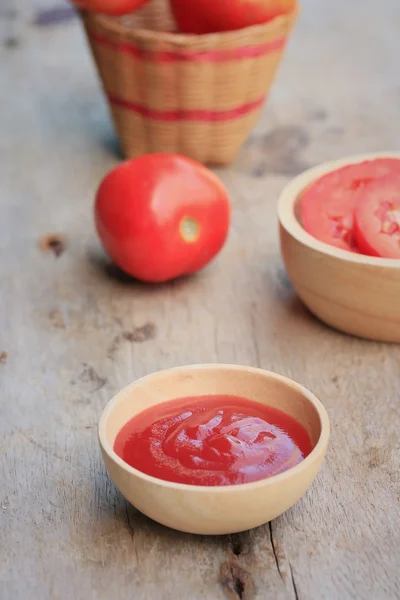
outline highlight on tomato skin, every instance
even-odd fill
[[[323,242],[332,246],[355,253],[366,253],[366,243],[360,245],[360,235],[355,225],[355,214],[358,198],[365,196],[372,185],[379,186],[379,182],[392,175],[400,174],[400,160],[393,158],[380,158],[347,165],[325,174],[312,183],[303,193],[300,200],[301,216],[301,222],[304,228],[310,235]]]
[[[214,173],[196,161],[176,154],[148,154],[122,163],[105,176],[98,189],[95,201],[95,219],[97,231],[105,250],[120,269],[136,279],[151,283],[160,283],[196,272],[206,266],[223,248],[229,232],[231,213],[230,200],[226,189]]]
[[[133,12],[149,1],[150,0],[72,0],[73,4],[79,8],[87,10],[91,12],[95,12],[111,16],[122,16]]]

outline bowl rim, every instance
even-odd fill
[[[94,13],[84,9],[79,9],[82,17],[88,16],[95,19],[98,23],[110,31],[117,35],[132,36],[137,40],[150,41],[162,41],[167,42],[178,48],[183,47],[187,44],[192,44],[197,45],[205,42],[212,43],[221,40],[236,42],[238,37],[242,37],[249,34],[255,35],[260,31],[271,29],[271,31],[284,25],[294,23],[297,19],[300,12],[299,4],[297,1],[295,8],[289,13],[277,16],[265,23],[251,25],[240,29],[202,34],[188,34],[180,32],[166,32],[142,28],[132,28],[114,17],[99,13]]]
[[[98,428],[98,436],[101,447],[111,460],[116,463],[125,471],[147,482],[156,484],[165,488],[203,493],[226,493],[234,491],[255,489],[266,485],[268,486],[280,483],[304,471],[322,454],[326,451],[330,435],[330,422],[328,414],[322,403],[312,392],[302,385],[287,377],[261,368],[242,365],[219,363],[206,363],[202,364],[191,364],[160,370],[141,377],[119,391],[106,405],[101,415]],[[140,387],[149,379],[175,373],[192,371],[195,370],[220,370],[243,371],[256,375],[261,375],[267,378],[271,378],[281,382],[301,393],[316,410],[319,418],[321,431],[317,442],[309,455],[295,466],[279,474],[248,483],[222,486],[204,486],[172,482],[148,475],[131,466],[118,456],[109,442],[106,435],[106,424],[108,418],[120,401],[136,387]]]
[[[400,259],[382,258],[353,253],[330,245],[316,239],[303,228],[296,216],[294,209],[296,201],[303,190],[311,183],[320,177],[330,172],[347,165],[382,158],[396,158],[400,160],[400,152],[392,151],[382,151],[370,153],[357,154],[334,160],[321,163],[301,173],[290,181],[283,189],[279,198],[277,211],[280,224],[291,236],[304,245],[326,255],[351,263],[391,269],[400,269]]]

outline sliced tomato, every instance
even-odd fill
[[[369,184],[357,198],[354,216],[354,233],[360,251],[368,255],[386,258],[400,258],[400,174],[393,174]]]
[[[353,252],[360,252],[354,232],[354,213],[358,195],[373,182],[390,174],[396,173],[400,174],[400,159],[377,159],[349,165],[329,173],[317,180],[304,192],[301,202],[301,213],[302,223],[306,231],[319,240],[333,246]]]

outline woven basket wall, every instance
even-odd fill
[[[298,13],[275,19],[269,23],[231,32],[198,36],[173,33],[174,25],[166,0],[152,0],[149,4],[133,15],[118,19],[82,12],[82,19],[110,107],[124,155],[128,158],[151,152],[171,152],[184,154],[203,163],[216,164],[227,164],[233,161],[241,146],[250,133],[262,108],[282,57],[288,37]]]

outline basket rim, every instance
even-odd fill
[[[90,12],[83,9],[80,10],[81,15],[84,20],[89,19],[115,35],[122,36],[130,39],[145,42],[163,41],[175,47],[195,46],[199,43],[204,44],[205,42],[211,45],[221,41],[231,42],[236,42],[240,38],[248,38],[248,36],[256,36],[261,32],[265,33],[271,31],[271,34],[275,29],[288,28],[296,22],[300,11],[298,2],[295,9],[291,12],[287,14],[278,16],[271,20],[265,23],[253,25],[236,30],[204,34],[190,34],[165,32],[140,28],[135,28],[125,24],[112,17],[103,14]]]

